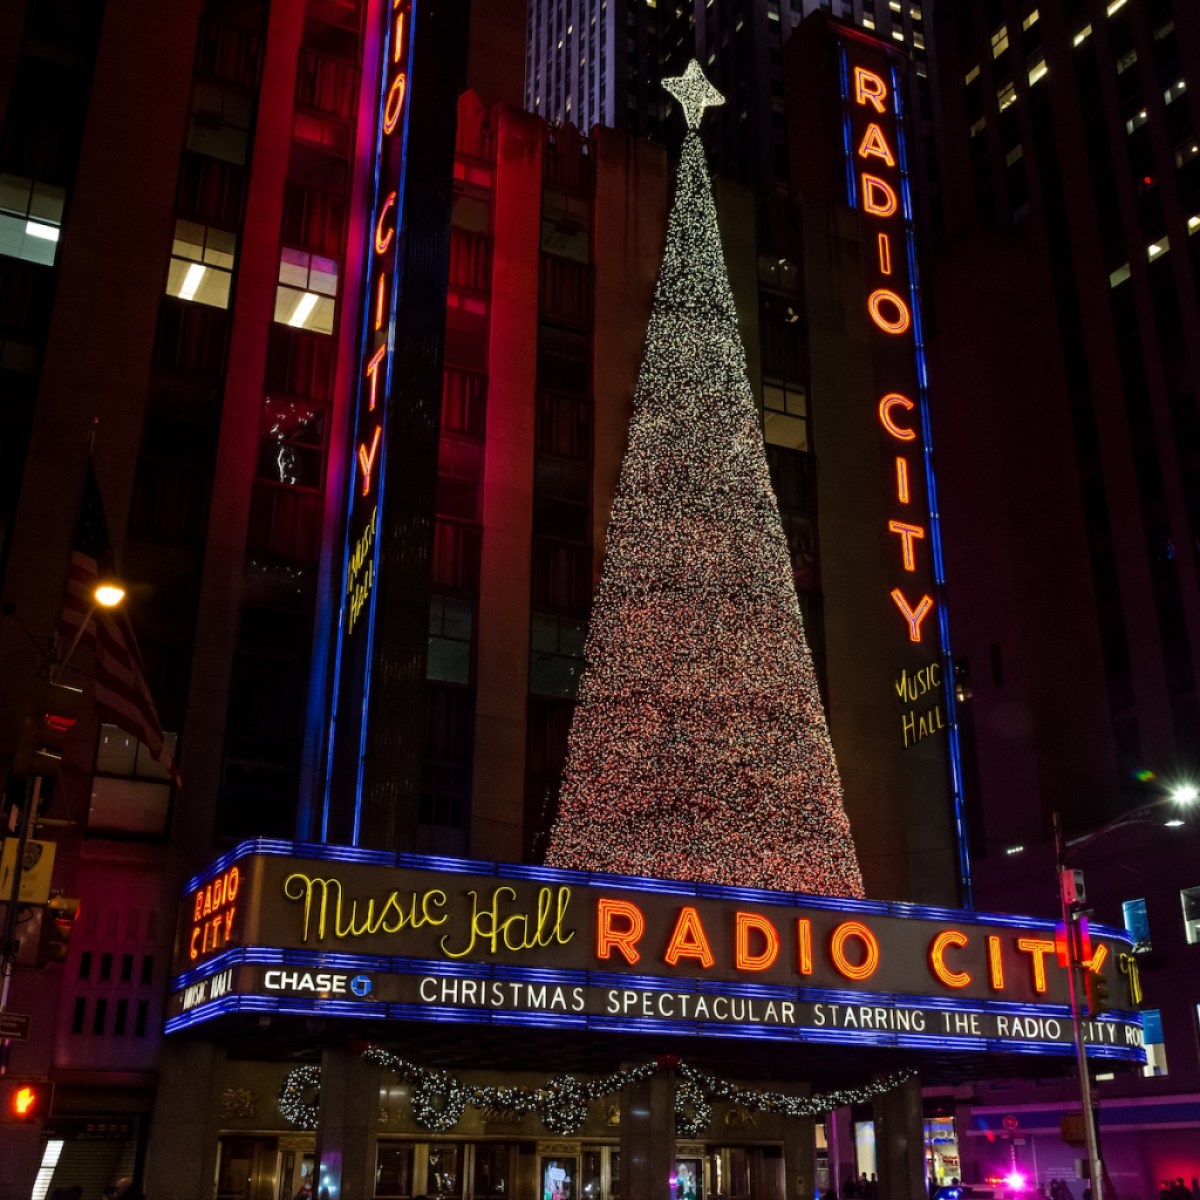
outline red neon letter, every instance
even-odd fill
[[[933,607],[933,600],[927,595],[922,596],[915,609],[911,608],[903,594],[899,589],[893,589],[890,595],[908,623],[910,640],[919,643],[922,639],[920,625]]]
[[[846,978],[857,981],[869,978],[877,968],[880,960],[880,951],[878,942],[871,930],[866,925],[856,921],[845,921],[838,925],[831,934],[830,953],[835,968]],[[862,962],[858,964],[852,963],[846,955],[844,947],[847,940],[852,937],[859,939],[863,945],[864,955]]]
[[[891,393],[883,397],[878,406],[879,417],[886,431],[892,436],[902,441],[912,441],[917,437],[914,430],[898,426],[891,415],[892,409],[898,406],[910,412],[915,406],[913,401],[904,395],[896,393]]]
[[[396,204],[397,198],[396,190],[388,194],[381,207],[375,228],[374,244],[376,253],[381,254],[385,253],[393,240],[394,232],[394,227],[388,229],[384,233],[384,221],[390,209]]]
[[[399,63],[402,52],[404,27],[406,12],[401,10],[396,17],[394,27],[393,52],[393,63]],[[399,8],[400,0],[394,0],[393,9]]]
[[[854,67],[855,102],[860,105],[869,104],[880,114],[885,112],[884,100],[887,95],[887,88],[885,82],[880,76],[861,67]]]
[[[396,129],[403,107],[406,89],[406,75],[398,72],[390,87],[385,102],[383,118],[383,130],[385,135],[390,135]]]
[[[780,937],[774,925],[764,916],[753,913],[737,912],[735,916],[735,967],[740,970],[762,971],[773,965],[778,956],[780,948]],[[752,931],[760,932],[765,940],[762,952],[755,954],[750,951],[750,936]]]
[[[378,348],[367,364],[365,372],[370,382],[368,411],[375,411],[377,396],[377,369],[387,353],[387,345],[385,341]]]
[[[863,208],[866,213],[884,218],[891,216],[896,212],[898,205],[895,192],[887,182],[876,176],[865,172],[861,175]]]
[[[879,125],[872,122],[868,127],[858,150],[859,156],[864,158],[877,157],[884,161],[890,168],[895,166],[894,158],[886,139]]]
[[[1017,942],[1018,949],[1030,954],[1031,958],[1034,990],[1039,994],[1046,993],[1047,985],[1044,957],[1055,952],[1055,943],[1053,939],[1031,938],[1020,938]]]
[[[990,983],[993,990],[1001,992],[1004,988],[1004,973],[1000,937],[991,934],[987,939],[988,949]]]
[[[955,930],[947,930],[937,935],[930,946],[929,959],[932,972],[939,981],[950,987],[957,988],[965,987],[971,983],[971,977],[968,973],[952,971],[945,963],[945,953],[948,948],[966,946],[969,939],[965,933]]]
[[[897,456],[896,463],[897,497],[900,503],[906,504],[910,502],[910,495],[908,475],[907,460],[901,456]]]
[[[915,571],[915,556],[913,544],[915,539],[922,539],[926,536],[923,527],[898,521],[892,520],[887,523],[889,531],[900,535],[902,542],[902,558],[905,571]]]
[[[386,291],[385,292],[386,272],[380,272],[377,282],[376,307],[374,325],[374,329],[379,332],[382,328],[384,319]]]
[[[645,931],[645,918],[641,910],[630,901],[602,898],[598,901],[597,914],[597,958],[608,959],[615,947],[630,965],[636,965],[641,957],[636,945]],[[617,920],[626,922],[624,928],[613,923]]]
[[[798,917],[797,922],[798,948],[798,970],[801,975],[811,975],[813,971],[812,950],[812,924],[810,919]]]
[[[868,310],[872,319],[880,329],[887,333],[898,334],[905,332],[910,326],[911,322],[909,311],[902,298],[895,292],[889,289],[879,288],[872,292],[868,300]],[[896,313],[890,318],[886,317],[880,308],[885,301],[894,307]]]
[[[382,428],[377,425],[372,440],[370,451],[368,452],[365,443],[360,444],[358,451],[358,460],[363,476],[362,495],[366,496],[370,493],[372,481],[372,474],[381,440]]]
[[[885,233],[880,233],[877,240],[878,248],[878,254],[880,269],[884,275],[890,275],[892,272],[892,268],[890,244],[890,237]]]
[[[694,958],[705,968],[711,967],[715,960],[702,926],[698,912],[694,907],[686,906],[680,910],[680,914],[664,955],[664,959],[669,965],[676,966],[681,958]]]

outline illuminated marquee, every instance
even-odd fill
[[[502,864],[472,863],[322,846],[259,841],[242,844],[192,883],[179,934],[167,1025],[168,1033],[229,1013],[274,1011],[372,1019],[467,1021],[629,1030],[968,1049],[1071,1053],[1072,1046],[1065,970],[1059,965],[1053,922],[904,905],[582,874]],[[1135,1011],[1087,1022],[1087,1039],[1098,1056],[1141,1061],[1141,1027]],[[195,922],[208,892],[229,898],[228,879],[238,870],[238,920],[220,941],[195,942]],[[1109,970],[1130,948],[1124,931],[1092,927],[1091,970],[1118,985],[1120,970]]]

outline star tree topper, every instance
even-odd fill
[[[698,61],[693,57],[682,76],[663,78],[662,85],[679,103],[683,109],[686,123],[689,129],[698,129],[706,107],[722,105],[725,101],[723,95],[707,80]]]

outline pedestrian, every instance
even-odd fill
[[[1193,1200],[1200,1200],[1200,1180],[1197,1176],[1193,1176],[1191,1180],[1191,1191]]]
[[[1170,1191],[1171,1200],[1192,1200],[1191,1190],[1185,1185],[1182,1177],[1177,1177]]]

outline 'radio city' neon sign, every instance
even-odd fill
[[[348,563],[345,582],[346,630],[353,633],[375,581],[375,534],[380,476],[384,451],[384,421],[395,340],[393,326],[399,245],[398,222],[401,206],[404,120],[408,90],[408,66],[411,29],[411,0],[389,0],[387,33],[383,40],[376,182],[367,264],[367,297],[355,427],[351,520],[354,550]]]
[[[866,300],[867,315],[877,329],[892,338],[909,334],[914,325],[913,312],[897,273],[911,253],[910,245],[895,246],[897,235],[906,242],[900,176],[902,168],[892,141],[899,136],[890,83],[878,73],[857,64],[850,69],[850,88],[856,184],[854,200],[865,216],[880,224],[874,237],[874,274]],[[914,498],[912,451],[918,449],[918,433],[912,422],[917,403],[902,391],[888,391],[878,400],[877,415],[884,432],[896,443],[891,491],[897,504],[905,507],[887,522],[888,533],[896,537],[901,567],[905,573],[917,573],[918,558],[927,543],[927,525],[908,515]],[[935,608],[935,600],[929,593],[896,586],[889,595],[902,618],[909,641],[922,643],[926,621]]]

